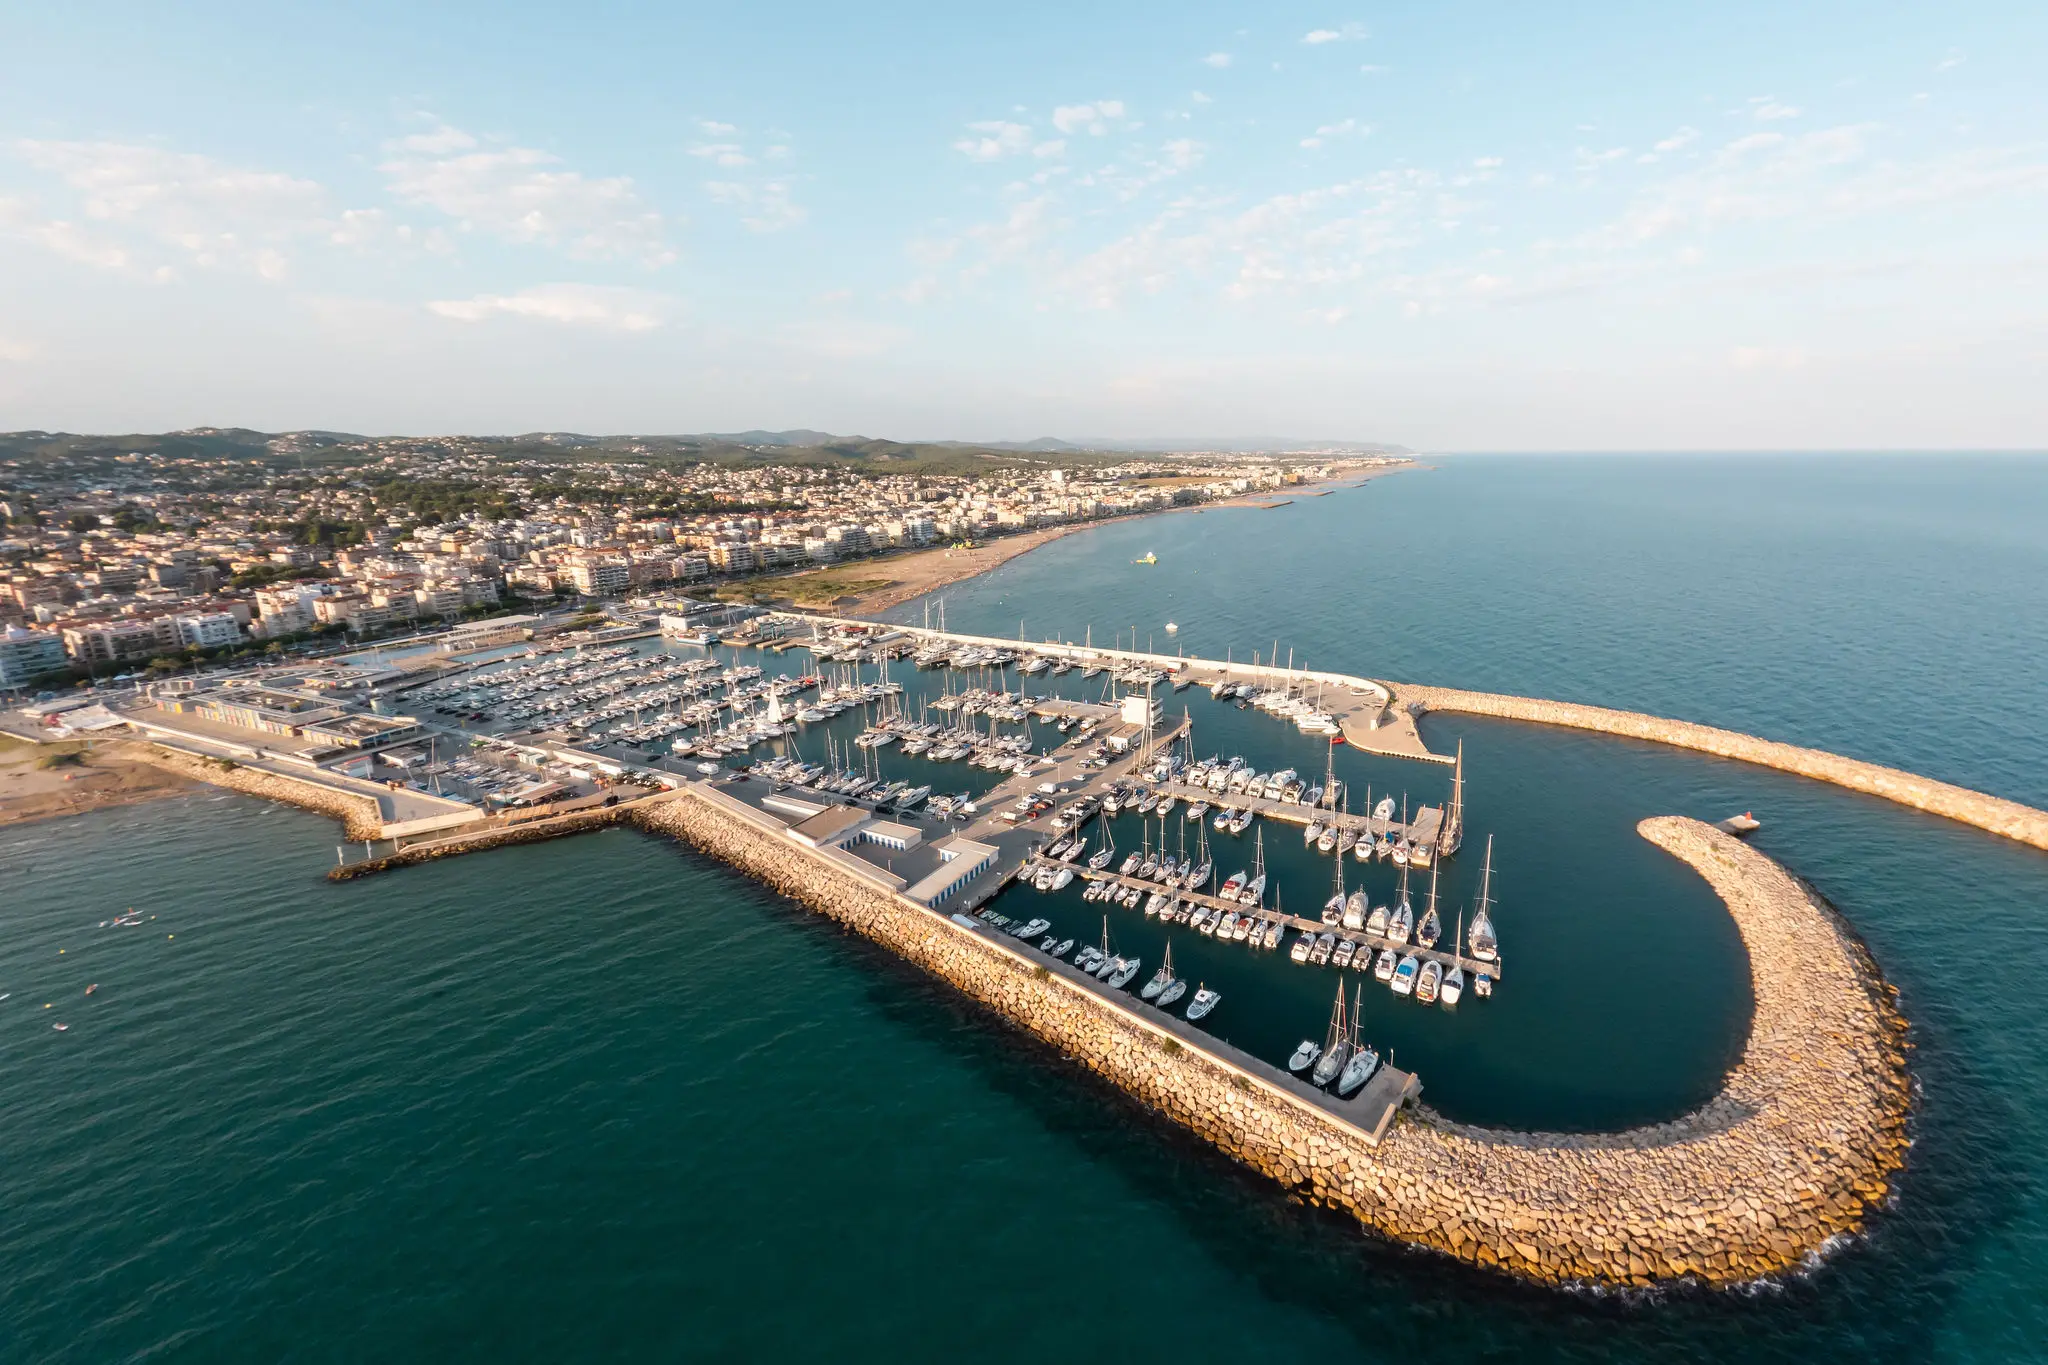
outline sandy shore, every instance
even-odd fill
[[[0,827],[83,813],[92,810],[142,802],[187,789],[193,784],[142,757],[143,749],[126,741],[104,741],[87,750],[82,744],[40,745],[0,738]],[[38,766],[42,759],[76,752],[78,762],[49,767]]]
[[[1071,534],[1146,517],[1203,512],[1226,508],[1268,508],[1357,486],[1386,475],[1423,467],[1413,462],[1356,471],[1325,482],[1213,502],[1049,528],[1007,536],[967,549],[936,549],[866,560],[753,583],[766,599],[778,585],[787,585],[786,595],[770,599],[774,605],[820,608],[847,615],[872,616],[949,585],[982,575],[1019,556]],[[858,586],[827,601],[804,596],[807,585],[836,581]]]

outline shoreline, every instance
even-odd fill
[[[1409,458],[1402,463],[1348,472],[1334,479],[1192,505],[1170,507],[1036,529],[998,537],[965,550],[938,547],[748,580],[743,586],[762,590],[786,584],[795,590],[765,599],[745,598],[776,609],[824,610],[870,618],[942,589],[989,573],[1010,561],[1069,535],[1154,517],[1232,509],[1270,510],[1301,498],[1327,496],[1393,474],[1431,468]],[[837,595],[828,602],[807,607],[798,605],[803,579],[836,576],[861,584],[871,575],[883,580],[880,585]]]
[[[40,741],[21,741],[26,751],[0,767],[0,829],[136,805],[189,791],[194,784],[187,775],[170,770],[150,757],[147,747],[131,739],[122,739],[69,750]],[[39,759],[63,753],[77,753],[79,762],[46,769],[23,768]],[[0,754],[14,754],[13,745]]]

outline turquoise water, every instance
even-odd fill
[[[1897,1205],[1819,1272],[1747,1295],[1672,1294],[1641,1302],[1538,1293],[1387,1246],[1277,1193],[879,952],[684,850],[621,830],[329,886],[330,823],[212,792],[0,835],[0,1340],[0,1357],[25,1360],[1030,1358],[1164,1352],[1177,1359],[1930,1360],[2041,1358],[2048,1013],[2039,1001],[2048,856],[1847,793],[1654,746],[1482,720],[1428,721],[1432,744],[1467,743],[1475,830],[1497,834],[1509,972],[1497,999],[1457,1014],[1385,1011],[1379,1026],[1451,1111],[1621,1122],[1688,1103],[1728,1033],[1725,965],[1697,889],[1631,833],[1640,815],[1758,810],[1761,846],[1816,883],[1864,933],[1913,1021],[1921,1105]],[[1637,706],[1834,748],[2047,803],[2048,463],[2020,460],[1464,460],[1281,509],[1165,517],[1070,537],[946,594],[950,625],[1005,635],[1156,630],[1171,618],[1192,650],[1295,648],[1316,666]],[[1213,1021],[1259,1045],[1260,987],[1247,976]],[[1384,775],[1434,799],[1435,772],[1397,764]],[[129,904],[156,918],[135,929],[96,926]]]

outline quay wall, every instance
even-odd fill
[[[1746,1282],[1794,1267],[1860,1222],[1902,1160],[1908,1097],[1898,1019],[1869,959],[1836,916],[1772,860],[1698,821],[1668,817],[1643,822],[1642,834],[1697,869],[1726,900],[1750,952],[1757,1012],[1746,1052],[1718,1097],[1691,1116],[1649,1128],[1604,1135],[1513,1134],[1453,1124],[1426,1111],[1398,1116],[1377,1146],[1360,1130],[1033,961],[1019,949],[854,877],[689,789],[670,801],[640,809],[634,821],[721,859],[933,973],[1237,1159],[1315,1202],[1346,1211],[1377,1233],[1540,1282],[1643,1286],[1684,1277],[1718,1285]]]
[[[156,766],[194,780],[328,815],[342,822],[346,838],[352,841],[371,841],[382,837],[383,822],[377,801],[371,797],[348,792],[326,785],[244,765],[233,765],[155,743],[140,746],[140,756]]]
[[[1481,715],[1595,731],[1670,745],[1784,771],[1884,799],[2048,851],[2048,812],[1995,796],[1874,763],[1704,725],[1583,704],[1402,683],[1310,670],[1289,670],[1189,657],[965,635],[903,626],[910,635],[1011,649],[1021,648],[1074,659],[1113,659],[1153,665],[1177,664],[1206,672],[1227,670],[1234,676],[1313,681],[1348,688],[1374,688],[1389,695],[1395,707]],[[811,616],[825,624],[871,627],[873,623],[847,618]]]
[[[1393,684],[1397,704],[1416,704],[1424,711],[1465,713],[1589,730],[1656,742],[1781,770],[1887,800],[1975,827],[2048,851],[2048,812],[2011,801],[1890,767],[1704,725],[1588,705],[1407,684]]]

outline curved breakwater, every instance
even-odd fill
[[[1703,725],[1588,705],[1410,684],[1386,683],[1398,706],[1479,715],[1589,730],[1646,740],[1769,767],[1874,796],[1975,827],[2048,851],[2048,813],[2013,801],[1865,761]]]
[[[1718,1097],[1691,1116],[1649,1128],[1596,1136],[1507,1133],[1452,1125],[1425,1111],[1400,1116],[1379,1142],[1254,1073],[1182,1042],[1137,1012],[1046,971],[1017,949],[871,884],[691,792],[635,812],[635,822],[722,859],[934,973],[1256,1170],[1391,1237],[1541,1282],[1644,1286],[1685,1276],[1716,1285],[1745,1282],[1796,1266],[1861,1220],[1903,1158],[1908,1100],[1898,1018],[1872,964],[1838,917],[1773,861],[1701,823],[1671,816],[1643,822],[1642,834],[1697,869],[1726,900],[1750,952],[1757,1010],[1747,1051]]]
[[[894,629],[914,637],[1024,651],[1077,661],[1119,661],[1149,666],[1191,669],[1201,678],[1226,676],[1278,687],[1324,685],[1360,695],[1377,694],[1363,704],[1346,703],[1345,734],[1355,743],[1390,755],[1449,762],[1448,756],[1428,753],[1412,730],[1412,717],[1434,710],[1550,724],[1641,739],[1777,769],[1875,796],[2048,851],[2048,811],[1883,765],[1694,723],[1582,704],[1397,682],[1315,670],[1295,669],[1050,642],[1038,643],[896,625]],[[1398,723],[1390,743],[1373,743],[1354,722],[1372,712]],[[807,614],[800,619],[871,629],[874,622]]]

